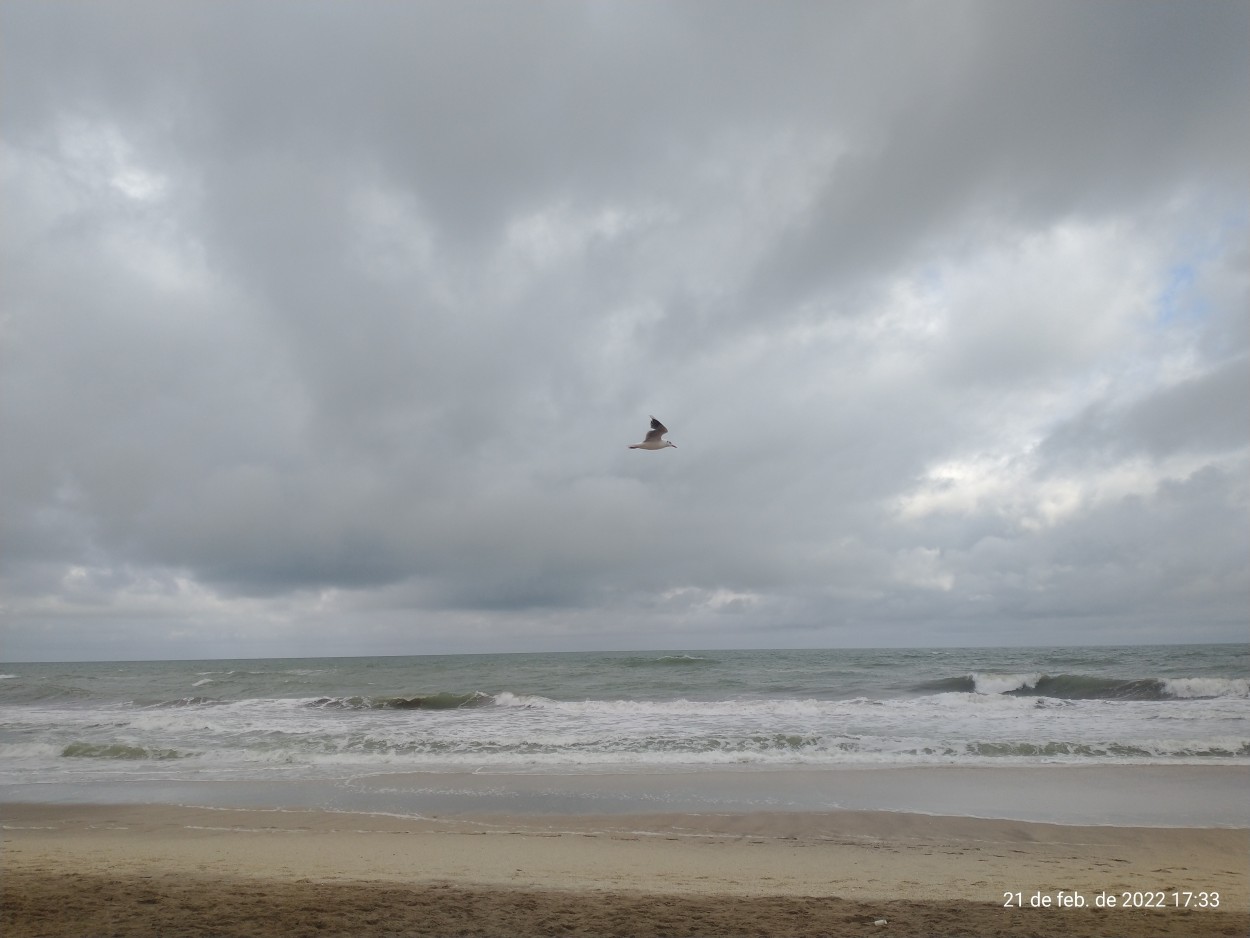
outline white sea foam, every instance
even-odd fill
[[[1042,679],[1043,675],[1039,673],[1025,674],[1009,674],[975,673],[971,675],[977,694],[1003,694],[1013,691],[1035,688],[1038,682]]]
[[[1175,697],[1184,699],[1229,697],[1250,698],[1250,678],[1173,678],[1163,680],[1162,684],[1166,692]]]
[[[741,699],[704,701],[681,698],[658,700],[629,700],[623,699],[563,701],[541,697],[503,692],[494,696],[497,706],[572,714],[626,715],[685,717],[712,716],[739,719],[751,714],[788,715],[829,715],[877,702],[863,699],[824,701],[811,698],[797,699]]]
[[[5,682],[0,697],[0,779],[7,783],[105,779],[193,780],[337,777],[378,770],[454,771],[495,766],[567,770],[730,765],[800,766],[1250,763],[1250,689],[1226,651],[1177,659],[1169,650],[1117,659],[1031,653],[854,653],[848,666],[839,653],[719,653],[691,668],[680,655],[546,658],[504,655],[486,671],[477,658],[343,663],[317,671],[299,662],[214,671],[160,663],[118,679],[101,667]],[[181,696],[190,683],[211,681],[210,697]]]
[[[16,742],[14,743],[0,743],[0,765],[21,760],[54,758],[60,755],[63,748],[53,743],[39,742]]]

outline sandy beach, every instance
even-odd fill
[[[296,810],[10,804],[0,811],[4,832],[1,930],[6,936],[565,935],[1000,935],[1004,936],[1245,935],[1250,928],[1250,830],[1074,826],[880,812],[781,812],[587,816],[460,816],[444,819]]]

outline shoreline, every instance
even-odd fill
[[[199,780],[191,778],[102,778],[0,786],[0,802],[62,804],[156,804],[235,808],[314,809],[419,817],[469,815],[543,816],[639,814],[889,812],[1086,826],[1201,828],[1245,827],[1244,793],[1250,781],[1250,765],[1049,765],[1025,766],[839,766],[607,767],[574,771],[560,768],[507,766],[417,771],[363,769],[334,778]]]
[[[463,814],[439,819],[297,809],[7,803],[0,806],[4,842],[0,926],[6,936],[124,934],[276,936],[297,934],[512,935],[543,934],[806,934],[1197,935],[1244,934],[1250,926],[1250,829],[1081,826],[874,811],[663,813],[576,815]],[[1164,909],[1092,907],[1098,895],[1164,895]],[[1219,909],[1169,905],[1170,896],[1219,891]],[[1021,908],[1005,908],[1007,893],[1019,893]],[[1030,908],[1034,895],[1051,899],[1051,907]],[[1061,907],[1078,894],[1086,908]],[[874,931],[873,922],[885,918],[889,931]]]

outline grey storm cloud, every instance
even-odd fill
[[[1093,403],[1066,423],[1057,427],[1046,440],[1044,449],[1060,457],[1100,457],[1113,460],[1136,454],[1156,459],[1187,452],[1200,456],[1235,452],[1245,445],[1246,430],[1250,422],[1250,363],[1243,356],[1118,407],[1102,402]]]
[[[0,6],[0,538],[0,657],[127,657],[642,646],[992,644],[1242,639],[1250,596],[1247,180],[1250,9],[1243,2],[805,3],[76,3],[10,1]],[[679,448],[654,454],[629,451],[655,413]]]

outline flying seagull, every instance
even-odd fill
[[[651,415],[651,428],[642,443],[629,445],[630,449],[659,450],[668,447],[676,447],[675,443],[662,439],[663,435],[668,432],[666,427]]]

